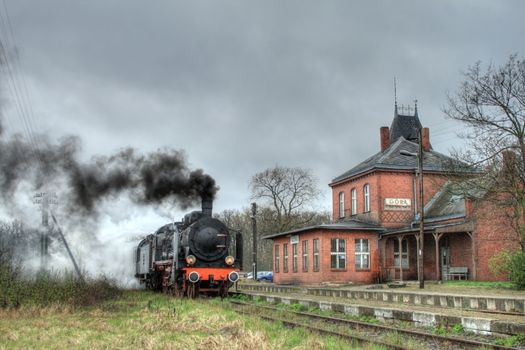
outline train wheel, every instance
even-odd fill
[[[226,285],[225,281],[221,281],[219,287],[219,294],[221,298],[221,300],[225,297],[226,297],[228,292],[227,291]]]
[[[194,293],[193,298],[197,298],[199,293],[199,286],[198,284],[194,284]]]
[[[190,298],[195,299],[197,296],[199,292],[199,286],[195,283],[191,283],[188,285],[187,296]]]
[[[180,297],[184,296],[184,290],[183,286],[176,283],[173,286],[173,293],[175,297]]]
[[[193,291],[195,287],[193,286],[196,286],[192,283],[188,283],[186,286],[186,295],[188,298],[192,298],[193,294]]]

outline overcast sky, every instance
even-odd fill
[[[201,168],[216,179],[220,189],[215,205],[216,211],[246,207],[250,204],[248,183],[252,175],[276,164],[312,169],[325,196],[316,206],[322,210],[331,210],[329,181],[379,150],[379,128],[392,122],[394,101],[393,76],[397,77],[398,104],[412,104],[417,97],[421,122],[429,128],[434,150],[445,153],[459,141],[455,135],[459,127],[444,117],[442,109],[446,102],[446,93],[456,91],[461,78],[460,72],[477,61],[501,63],[512,53],[524,54],[525,1],[399,1],[175,1],[171,0],[137,1],[5,0],[4,22],[7,8],[17,48],[8,47],[12,55],[18,55],[29,94],[35,130],[56,139],[69,134],[79,135],[83,143],[83,156],[87,159],[96,154],[109,154],[129,145],[146,153],[165,147],[185,150],[191,168]],[[14,108],[12,91],[4,86],[4,113],[10,132],[23,131],[19,115]],[[125,228],[131,231],[165,223],[150,215],[146,225],[140,221],[141,211],[135,211],[136,221],[128,221]]]

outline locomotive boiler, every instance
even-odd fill
[[[153,234],[147,236],[139,244],[136,251],[136,272],[135,277],[149,289],[160,290],[180,296],[195,297],[199,294],[206,294],[223,296],[227,295],[229,288],[238,281],[242,258],[242,236],[239,232],[234,236],[224,223],[212,217],[212,200],[202,199],[202,211],[195,211],[185,215],[182,221],[168,224],[161,227]]]

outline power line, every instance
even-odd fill
[[[38,151],[38,140],[35,136],[33,118],[33,109],[27,86],[20,61],[20,57],[16,51],[16,41],[7,6],[5,0],[3,0],[3,11],[0,11],[0,30],[4,39],[0,39],[0,51],[7,69],[9,88],[14,101],[15,110],[19,118],[22,122],[23,128],[34,155],[42,161],[42,159]],[[11,48],[15,49],[12,60],[8,52]]]
[[[22,69],[19,55],[15,54],[14,59],[14,63],[12,63],[7,53],[8,48],[16,48],[16,41],[7,6],[5,0],[3,0],[3,11],[0,11],[0,33],[4,40],[0,39],[0,54],[3,59],[8,75],[9,88],[15,102],[15,109],[24,127],[27,138],[31,149],[36,159],[45,165],[45,162],[38,146],[38,138],[35,136],[33,119],[34,113],[29,93]],[[50,194],[46,192],[43,204],[43,218],[44,226],[47,226],[47,215],[50,214],[57,228],[61,238],[77,273],[80,279],[83,280],[82,275],[55,216],[46,203],[49,199],[46,197]],[[47,251],[47,232],[45,232],[42,243],[43,265],[45,262]],[[45,181],[43,187],[47,187]],[[27,158],[26,161],[31,161]]]

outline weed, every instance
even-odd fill
[[[444,336],[448,333],[446,326],[442,325],[438,325],[440,326],[435,327],[433,331],[434,333],[435,334],[439,335]]]
[[[300,303],[289,304],[289,308],[295,311],[304,312],[308,311],[308,306],[305,305]]]
[[[378,324],[380,321],[374,317],[372,316],[360,315],[362,316],[358,316],[357,319],[358,320],[362,322],[373,324]]]
[[[516,347],[524,344],[525,342],[525,334],[517,334],[519,335],[514,335],[498,339],[494,342],[498,345],[500,345],[512,347]]]
[[[453,333],[457,334],[461,334],[465,332],[464,326],[461,324],[454,324],[451,329]]]

